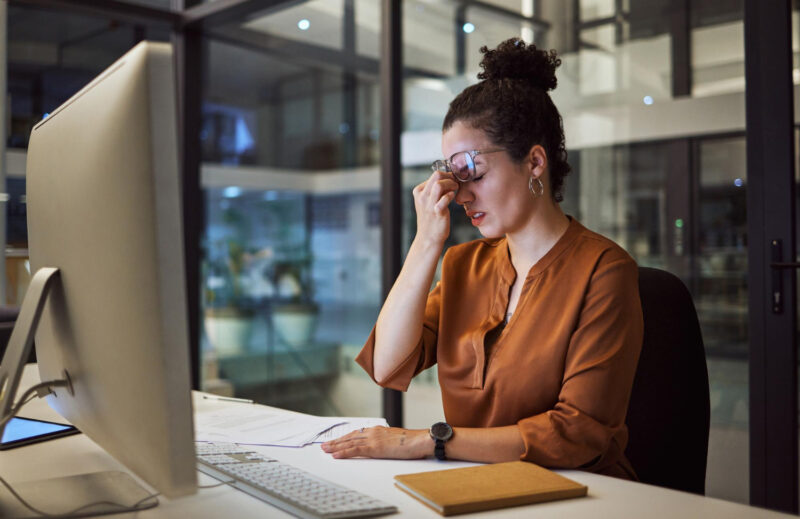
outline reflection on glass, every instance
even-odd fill
[[[528,16],[534,14],[534,0],[483,0],[483,3],[498,7],[505,10]]]
[[[342,20],[355,14],[343,12],[344,1],[298,3],[240,25],[219,28],[206,44],[209,75],[204,86],[202,138],[204,188],[206,193],[206,222],[202,279],[204,312],[203,341],[203,388],[313,414],[349,416],[380,416],[380,390],[353,362],[376,320],[381,296],[380,217],[378,155],[379,98],[373,69],[336,69],[337,59],[356,67],[344,54],[352,50],[342,49]],[[259,45],[237,45],[242,38]],[[253,37],[255,33],[270,35],[267,39]]]
[[[67,100],[140,40],[167,41],[170,35],[162,28],[129,25],[102,18],[55,10],[9,5],[7,9],[8,41],[8,91],[10,111],[7,146],[11,148],[26,148],[31,129],[47,114]]]
[[[430,74],[434,77],[446,77],[455,73],[456,36],[454,32],[454,27],[457,7],[455,3],[445,2],[430,2],[422,0],[408,0],[403,2],[403,66],[410,69],[416,69]]]
[[[741,15],[737,19],[706,26],[698,26],[691,31],[692,65],[692,96],[699,97],[717,95],[734,92],[744,92],[745,81],[744,58],[744,25]],[[701,20],[694,20],[698,25]]]
[[[745,140],[741,138],[703,141],[700,145],[700,171],[698,252],[697,257],[699,275],[695,295],[705,339],[706,348],[710,355],[747,359],[747,291],[746,278],[743,274],[747,272],[746,232],[746,161]]]
[[[473,26],[459,29],[466,34],[465,54],[466,58],[466,70],[469,77],[474,78],[479,69],[479,65],[482,55],[479,50],[483,45],[491,49],[512,36],[526,37],[532,42],[535,35],[529,22],[524,22],[520,19],[497,13],[475,6],[466,10],[465,21]]]
[[[747,178],[745,137],[701,140],[698,147],[699,167],[698,217],[696,267],[693,293],[707,353],[711,400],[711,428],[709,444],[709,476],[707,480],[707,494],[747,503],[749,499],[749,479],[735,474],[747,474],[749,433],[748,359],[746,193]]]
[[[283,38],[293,41],[298,41],[336,50],[343,50],[343,34],[342,25],[344,0],[310,0],[299,4],[281,9],[266,16],[257,17],[242,24],[241,28],[269,35],[274,38]]]
[[[681,198],[688,194],[671,192],[667,187],[672,158],[669,145],[654,143],[585,149],[574,154],[572,178],[566,188],[564,209],[592,229],[614,240],[634,257],[639,265],[670,270],[685,279],[688,273],[679,271],[680,259],[689,252],[684,248],[674,249],[667,244],[673,241],[666,215],[680,213]]]
[[[207,58],[209,69],[216,71],[207,82],[202,135],[204,160],[217,163],[255,165],[276,168],[298,168],[318,170],[378,165],[379,101],[377,79],[363,76],[300,65],[290,58],[251,51],[226,43],[210,41]]]
[[[581,21],[595,20],[596,19],[610,17],[615,15],[615,6],[616,0],[580,0],[579,5],[580,10],[579,11]]]
[[[355,31],[356,53],[360,55],[378,59],[380,55],[380,44],[381,10],[381,3],[373,0],[355,0],[354,6],[355,14]],[[407,1],[404,5],[408,5]]]
[[[204,241],[205,246],[203,299],[205,311],[206,352],[212,352],[218,366],[215,378],[227,379],[237,393],[266,402],[321,414],[351,414],[353,410],[321,393],[322,388],[332,389],[351,368],[350,363],[374,324],[380,295],[380,263],[378,254],[380,225],[378,192],[329,194],[279,190],[250,189],[229,186],[207,189],[207,225]],[[213,387],[220,384],[209,376],[205,382]]]

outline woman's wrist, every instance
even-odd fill
[[[417,234],[411,244],[410,250],[416,250],[419,254],[426,255],[430,255],[438,260],[438,258],[444,246],[446,239],[440,239],[433,237],[429,237],[421,234]]]
[[[413,433],[413,437],[414,453],[420,458],[432,456],[434,452],[435,442],[431,437],[428,430],[425,429],[421,430],[408,431]]]

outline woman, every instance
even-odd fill
[[[435,424],[430,431],[378,427],[357,431],[322,446],[335,457],[416,458],[427,456],[485,462],[527,460],[552,468],[578,468],[635,480],[635,474],[624,454],[628,434],[624,421],[641,345],[643,329],[636,264],[623,249],[564,214],[559,206],[564,177],[568,172],[561,119],[547,92],[556,86],[555,69],[561,64],[554,51],[547,52],[512,38],[490,51],[484,47],[480,83],[466,88],[451,104],[443,125],[442,150],[447,160],[434,162],[434,174],[413,190],[418,222],[417,233],[401,271],[379,315],[376,327],[356,360],[379,385],[405,391],[413,376],[437,363],[446,423]],[[485,238],[449,248],[443,260],[441,281],[428,293],[449,228],[448,204],[455,199]]]

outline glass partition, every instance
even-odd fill
[[[749,479],[745,476],[749,462],[749,385],[748,311],[746,205],[747,177],[745,136],[704,139],[698,143],[699,175],[697,237],[693,291],[706,349],[711,393],[711,430],[708,461],[707,494],[733,500],[747,502],[749,498]]]
[[[377,70],[351,59],[356,48],[343,30],[357,21],[358,2],[352,12],[345,9],[346,1],[307,1],[215,29],[205,43],[208,75],[204,90],[202,145],[203,149],[202,182],[206,199],[206,225],[203,242],[203,386],[206,390],[253,399],[258,402],[315,414],[347,416],[381,416],[380,390],[353,361],[375,322],[381,298],[381,280]],[[379,35],[375,26],[363,30]],[[365,6],[367,18],[375,14]]]

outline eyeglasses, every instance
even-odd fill
[[[452,155],[449,160],[438,160],[432,163],[431,167],[432,171],[439,171],[452,173],[455,179],[460,182],[465,182],[470,181],[484,174],[486,167],[485,162],[476,158],[481,155],[503,151],[506,149],[493,149],[489,150],[473,150],[458,152]]]

